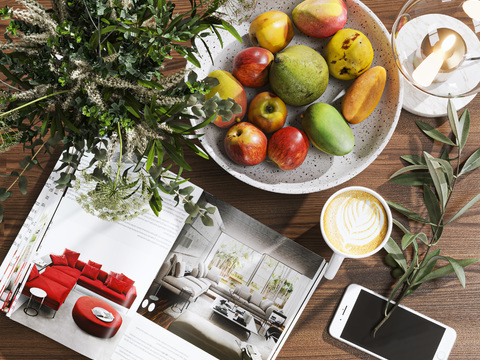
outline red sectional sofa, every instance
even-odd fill
[[[50,255],[52,263],[40,274],[34,265],[22,292],[25,295],[30,296],[30,288],[37,287],[46,291],[47,295],[43,303],[54,310],[58,310],[65,300],[71,290],[77,284],[116,303],[128,308],[130,308],[137,296],[136,289],[132,280],[122,273],[116,273],[112,271],[109,273],[101,269],[102,265],[92,261],[84,262],[78,259],[80,254],[65,248],[63,255]]]

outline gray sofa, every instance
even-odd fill
[[[188,273],[185,273],[186,265],[179,256],[175,255],[162,265],[157,277],[159,284],[169,290],[176,294],[180,294],[183,289],[187,289],[192,294],[189,300],[194,301],[201,295],[207,291],[211,286],[218,285],[220,278],[220,270],[217,268],[213,268],[209,270],[205,264],[200,263]]]
[[[260,292],[256,291],[251,293],[249,288],[245,285],[241,285],[235,288],[233,294],[229,291],[223,287],[216,285],[211,286],[211,290],[217,293],[223,297],[235,303],[242,308],[248,311],[257,317],[264,320],[268,320],[274,309],[273,302],[267,299],[263,299],[263,297]]]

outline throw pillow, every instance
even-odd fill
[[[100,269],[95,267],[88,264],[86,264],[83,269],[83,270],[81,274],[93,280],[96,280],[98,275],[100,271]]]
[[[82,260],[77,260],[76,265],[75,263],[75,268],[81,271],[82,271],[85,265],[86,265],[85,262],[81,261]]]
[[[198,268],[193,268],[191,272],[191,275],[196,278],[197,276],[198,278]]]
[[[88,265],[92,266],[96,268],[101,269],[102,265],[97,263],[90,260],[88,261]]]
[[[67,259],[65,255],[55,255],[51,254],[50,256],[53,264],[55,265],[68,266],[68,264]]]
[[[107,287],[121,294],[123,291],[125,287],[125,283],[122,281],[114,277],[111,277],[110,275],[110,281]]]
[[[174,276],[175,274],[177,261],[178,262],[182,260],[181,255],[175,254],[172,258],[172,267],[170,273],[170,274]]]
[[[106,281],[108,277],[108,273],[106,271],[100,270],[98,274],[97,279],[101,281],[102,283],[106,283],[104,282]]]
[[[174,276],[178,278],[179,277],[183,277],[185,274],[185,263],[183,262],[177,262]]]
[[[39,276],[39,272],[36,266],[34,264],[32,268],[32,269],[29,275],[28,281],[29,281],[33,280]]]
[[[206,277],[210,280],[217,284],[219,283],[220,279],[220,269],[216,267],[212,267],[208,272]]]
[[[198,278],[200,278],[204,277],[205,271],[205,264],[203,263],[199,263],[198,266]]]
[[[263,297],[261,293],[257,291],[254,291],[250,298],[249,302],[255,305],[260,307],[260,303],[261,303]]]
[[[135,282],[135,281],[127,277],[125,274],[121,273],[117,278],[125,283],[125,288],[124,286],[123,293],[126,294],[132,288]]]
[[[65,248],[63,255],[65,255],[67,259],[68,265],[69,266],[73,268],[74,268],[78,259],[80,255],[80,253]]]
[[[268,299],[263,299],[265,300],[262,300],[259,306],[263,311],[266,311],[269,307],[273,305],[273,301]]]

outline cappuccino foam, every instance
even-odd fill
[[[358,190],[349,190],[338,195],[329,203],[325,211],[322,225],[329,242],[340,251],[346,254],[353,255],[361,255],[366,254],[376,249],[382,242],[385,238],[388,228],[388,219],[384,208],[380,201],[374,196],[364,191]]]

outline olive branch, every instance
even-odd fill
[[[462,163],[462,154],[470,131],[470,115],[467,108],[459,118],[453,103],[449,100],[447,108],[447,115],[453,135],[453,140],[429,124],[419,121],[415,122],[421,131],[434,140],[456,149],[456,157],[450,158],[449,152],[445,149],[438,159],[424,151],[422,155],[406,155],[401,157],[408,164],[393,174],[389,180],[393,183],[410,186],[420,186],[423,191],[423,199],[428,215],[428,220],[416,212],[392,201],[387,201],[390,207],[415,222],[431,227],[430,236],[422,232],[415,234],[411,232],[397,220],[392,221],[404,232],[399,246],[391,237],[388,241],[385,248],[388,253],[385,258],[386,262],[392,269],[392,274],[395,278],[399,278],[388,299],[385,309],[384,317],[374,330],[374,336],[386,322],[404,298],[411,294],[425,282],[455,273],[462,287],[466,287],[466,278],[464,268],[480,260],[476,258],[458,260],[440,254],[441,249],[434,249],[441,237],[446,226],[456,220],[480,200],[480,194],[477,194],[469,201],[447,221],[446,216],[447,208],[453,196],[454,190],[459,178],[480,167],[480,148],[475,151]],[[408,247],[413,254],[409,264],[405,255]],[[438,261],[447,262],[443,266],[436,268]],[[391,301],[396,297],[395,304],[391,305]]]

